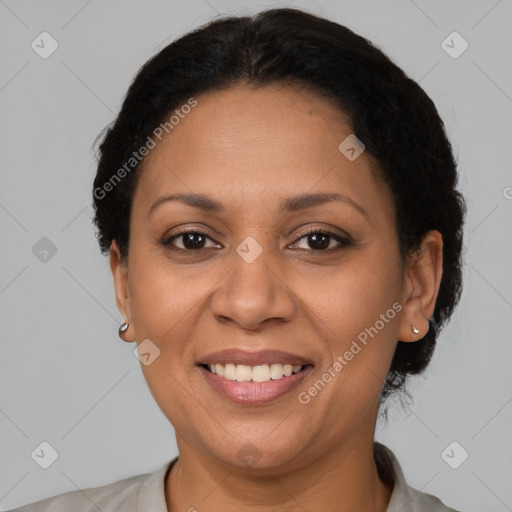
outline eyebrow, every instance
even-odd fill
[[[304,193],[284,199],[280,204],[279,213],[295,212],[331,202],[335,201],[351,205],[351,206],[368,219],[369,215],[364,208],[348,196],[336,193],[320,193],[308,194]],[[167,202],[175,201],[179,201],[192,207],[200,209],[204,211],[220,213],[225,211],[224,206],[219,202],[203,194],[198,194],[194,193],[188,194],[177,193],[163,196],[153,203],[148,212],[149,217],[157,207]]]

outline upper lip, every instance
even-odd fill
[[[199,360],[198,364],[243,364],[253,366],[276,363],[281,364],[304,365],[313,364],[308,358],[298,355],[283,351],[271,349],[255,352],[250,352],[237,349],[227,349],[219,351],[213,352],[203,357]]]

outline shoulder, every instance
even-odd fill
[[[402,469],[395,455],[389,448],[375,441],[374,446],[374,455],[381,479],[392,487],[392,493],[388,507],[385,512],[460,512],[447,506],[438,498],[434,496],[420,491],[408,485],[403,473]]]
[[[446,506],[438,497],[420,491],[409,486],[408,486],[411,498],[410,509],[405,508],[403,512],[410,510],[412,512],[424,512],[462,512]]]
[[[140,488],[150,475],[140,475],[115,482],[104,486],[73,491],[43,500],[12,510],[11,512],[62,512],[70,510],[85,512],[102,510],[106,512],[116,509],[130,511],[136,511],[136,504]]]
[[[14,509],[8,512],[96,512],[100,511],[105,512],[138,512],[148,505],[152,506],[151,510],[166,512],[166,508],[161,509],[161,503],[165,505],[164,482],[166,473],[174,461],[167,463],[154,473],[142,474],[125,479],[103,486],[72,491]]]

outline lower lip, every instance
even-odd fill
[[[314,368],[308,364],[302,371],[280,379],[272,380],[264,382],[256,382],[250,381],[242,382],[229,380],[212,373],[203,367],[199,366],[200,370],[207,381],[214,389],[234,402],[242,404],[260,404],[270,402],[288,393],[298,386],[305,377]]]

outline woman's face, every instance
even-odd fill
[[[426,295],[412,270],[402,269],[395,225],[395,212],[390,189],[371,173],[372,162],[366,153],[342,152],[338,146],[353,132],[345,116],[325,100],[310,93],[276,85],[255,89],[240,85],[230,89],[197,96],[197,105],[147,154],[133,199],[128,262],[119,263],[116,245],[110,251],[119,308],[131,326],[128,334],[142,344],[142,369],[154,399],[176,430],[178,446],[235,466],[256,464],[259,468],[299,467],[349,441],[372,439],[380,394],[398,339],[412,341],[411,323],[423,328],[434,307],[437,284],[428,278]],[[230,380],[208,371],[200,364],[222,362],[224,371],[264,382]],[[301,372],[268,381],[266,362],[276,378],[289,371],[277,363],[306,366]],[[236,352],[230,356],[209,355],[227,348],[251,354],[263,352],[260,359],[248,360]],[[161,199],[170,194],[200,195],[206,200],[201,202]],[[310,194],[338,194],[341,200],[304,200]],[[228,366],[239,362],[259,369]],[[311,228],[327,234],[307,235]],[[264,354],[271,349],[289,354]],[[290,201],[300,195],[303,201]]]

